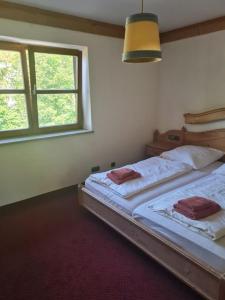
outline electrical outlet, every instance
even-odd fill
[[[111,162],[110,166],[113,168],[116,166],[116,162]]]
[[[91,168],[91,172],[94,173],[98,172],[100,170],[100,166],[95,166]]]

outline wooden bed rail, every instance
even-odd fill
[[[104,202],[99,198],[86,189],[80,190],[79,191],[79,201],[81,205],[99,218],[134,244],[148,255],[166,268],[176,276],[207,299],[210,300],[225,300],[225,275],[218,272],[206,264],[201,263],[189,253],[174,244],[159,234],[153,231],[113,206]]]

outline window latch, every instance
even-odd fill
[[[34,84],[33,87],[33,95],[36,95],[36,84]]]

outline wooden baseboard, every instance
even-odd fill
[[[43,199],[46,201],[46,198],[52,199],[60,194],[66,193],[69,192],[74,192],[76,195],[78,191],[78,185],[72,185],[74,186],[70,186],[62,188],[45,193],[41,194],[35,196],[30,198],[22,199],[19,201],[2,206],[0,206],[0,214],[7,211],[13,209],[11,208],[15,208],[15,209],[19,207],[21,208],[28,205],[34,205],[34,203],[37,203]]]

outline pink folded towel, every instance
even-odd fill
[[[114,176],[119,179],[123,179],[132,175],[136,172],[135,171],[131,169],[127,168],[120,168],[122,169],[112,170],[110,173]]]
[[[196,197],[198,196],[194,197],[193,197],[181,200],[174,204],[174,210],[183,215],[191,219],[196,220],[207,217],[220,211],[221,209],[220,205],[213,201],[202,197]]]
[[[110,172],[111,173],[107,173],[107,177],[115,183],[119,185],[128,181],[141,177],[141,174],[137,172],[133,171],[135,172],[133,173],[129,176],[124,177],[126,178],[120,179],[116,176]]]

